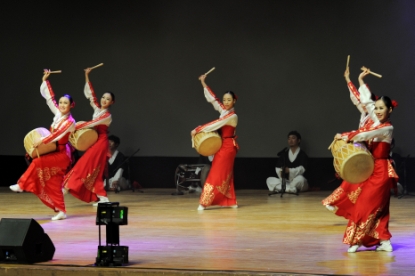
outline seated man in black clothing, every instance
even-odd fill
[[[108,161],[108,182],[109,182],[108,186],[105,179],[105,186],[107,190],[120,190],[128,188],[128,184],[126,180],[122,176],[124,171],[124,167],[122,164],[125,158],[123,154],[117,150],[117,149],[120,144],[120,138],[114,135],[110,135],[108,138],[109,142],[109,150],[111,155]]]
[[[278,177],[268,177],[266,181],[268,187],[270,191],[274,192],[275,191],[280,192],[282,184],[282,177],[286,178],[286,188],[285,192],[294,193],[306,191],[308,190],[308,184],[307,180],[303,175],[307,168],[308,157],[305,152],[301,150],[299,146],[301,141],[301,135],[296,131],[291,131],[288,135],[288,143],[289,147],[280,152],[276,170]]]

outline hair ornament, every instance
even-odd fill
[[[72,97],[68,94],[64,94],[63,97],[67,97],[65,98],[69,99],[70,103],[70,107],[73,108],[74,108],[76,104],[75,103],[75,102]]]
[[[230,94],[233,98],[234,100],[238,100],[238,98],[236,94],[232,91],[228,90],[230,91],[226,91],[225,94]]]

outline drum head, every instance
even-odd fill
[[[56,145],[55,143],[43,144],[39,145],[37,149],[33,148],[33,144],[37,142],[43,137],[50,135],[50,131],[45,128],[36,128],[27,134],[24,139],[24,145],[25,149],[29,156],[34,159],[41,155],[52,152],[56,150]]]
[[[212,137],[205,139],[202,144],[198,149],[198,153],[204,156],[208,156],[213,155],[219,150],[222,144],[222,139],[219,137]]]
[[[84,129],[86,130],[79,131],[76,142],[72,144],[72,138],[70,141],[73,146],[78,150],[81,151],[85,151],[95,143],[98,139],[98,135],[96,131],[92,129]]]
[[[369,155],[365,154],[356,154],[348,158],[348,160],[343,166],[341,175],[343,179],[352,184],[358,184],[368,179],[373,172],[374,164],[373,157]]]

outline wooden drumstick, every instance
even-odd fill
[[[212,72],[214,69],[215,71],[215,67],[212,68],[207,72],[204,74],[205,76]]]
[[[62,70],[57,70],[55,71],[50,71],[47,73],[62,73]]]
[[[91,70],[102,66],[104,65],[104,63],[100,63],[100,64],[94,66],[90,68]]]
[[[379,78],[382,78],[382,75],[375,73],[371,71],[370,70],[371,69],[369,69],[364,66],[360,68],[362,69],[361,70],[365,71],[363,70],[369,70],[370,75],[371,74]]]
[[[349,56],[348,54],[347,59],[346,70],[349,66],[350,58],[350,54]]]

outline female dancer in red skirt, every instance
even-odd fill
[[[373,105],[376,98],[370,91],[365,84],[363,78],[369,74],[371,70],[363,70],[358,79],[360,87],[358,91],[350,79],[350,75],[349,68],[347,68],[344,74],[345,79],[350,93],[350,98],[353,103],[357,108],[361,114],[359,124],[359,128],[366,128],[371,126],[373,122],[366,108],[366,102],[365,104],[361,102],[361,94],[363,94],[363,98],[370,99],[370,103]],[[342,193],[337,193],[336,198],[336,202],[339,207],[343,204],[350,204],[351,195],[355,194],[358,189],[360,189],[361,184],[352,184],[344,180],[336,191],[342,190]],[[336,211],[336,208],[332,205],[333,201],[325,205],[329,211]],[[342,212],[343,208],[338,207],[336,215],[343,216]]]
[[[10,186],[10,189],[16,192],[20,192],[25,191],[33,193],[47,206],[53,209],[56,212],[60,212],[55,216],[51,220],[60,220],[66,218],[66,212],[62,190],[63,179],[66,172],[71,163],[71,149],[68,143],[68,137],[75,129],[75,121],[72,117],[70,111],[74,104],[71,96],[65,95],[59,99],[59,104],[56,103],[54,94],[51,86],[47,79],[50,75],[49,70],[45,70],[40,89],[42,95],[46,100],[47,104],[55,116],[51,125],[51,134],[43,138],[40,142],[33,144],[36,149],[40,144],[57,143],[57,151],[43,155],[33,160],[24,174],[23,174],[15,185]]]
[[[86,68],[85,73],[86,83],[84,89],[84,94],[89,101],[94,111],[92,120],[77,125],[75,129],[94,128],[98,133],[98,139],[84,154],[77,162],[72,170],[69,171],[64,180],[64,189],[69,191],[72,195],[79,199],[88,203],[99,200],[99,202],[108,202],[107,194],[104,188],[103,176],[107,164],[109,151],[108,136],[107,137],[108,128],[112,120],[111,115],[108,109],[115,101],[115,97],[113,93],[109,92],[104,93],[99,104],[96,97],[95,93],[89,78],[90,68]]]
[[[238,118],[234,110],[234,105],[237,99],[233,92],[229,91],[224,94],[222,103],[205,83],[206,74],[198,77],[204,89],[204,93],[206,98],[220,114],[219,119],[198,127],[191,131],[192,138],[196,134],[202,132],[207,132],[219,130],[222,140],[222,146],[214,156],[211,169],[204,185],[202,193],[200,197],[198,210],[204,210],[207,206],[218,205],[224,207],[238,208],[234,188],[234,176],[233,171],[234,161],[238,147],[235,134]]]
[[[389,98],[385,96],[380,98],[374,102],[368,97],[372,94],[364,83],[358,90],[362,90],[361,97],[361,101],[365,104],[372,123],[363,125],[359,130],[336,135],[335,139],[342,139],[346,141],[361,142],[365,141],[374,158],[374,170],[371,176],[365,181],[357,185],[358,189],[345,189],[343,184],[333,192],[330,196],[323,200],[322,204],[331,206],[337,215],[342,216],[349,220],[343,240],[343,243],[350,245],[348,252],[353,254],[361,246],[369,247],[373,246],[377,246],[376,251],[393,251],[390,241],[391,235],[388,229],[389,215],[390,193],[391,188],[396,187],[398,177],[389,160],[390,146],[392,139],[393,127],[389,119],[390,115],[397,104]]]

